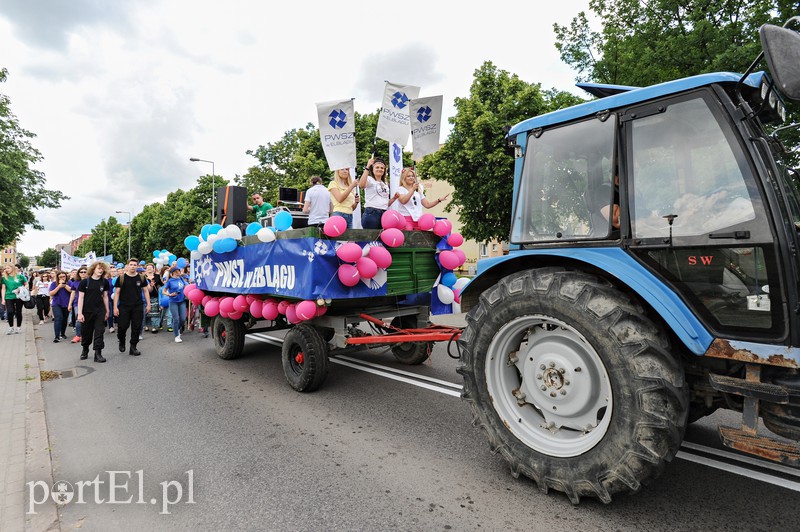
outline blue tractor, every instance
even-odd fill
[[[616,492],[636,492],[642,484],[657,476],[677,453],[688,424],[721,408],[742,412],[740,426],[718,428],[725,446],[794,466],[800,465],[800,198],[797,172],[781,163],[786,153],[778,135],[786,116],[784,101],[800,102],[800,35],[786,26],[800,21],[796,16],[783,27],[766,24],[759,30],[763,51],[744,75],[715,72],[646,87],[582,85],[598,99],[523,121],[512,128],[507,137],[515,152],[514,192],[509,254],[479,262],[478,274],[461,295],[468,325],[459,341],[462,352],[458,371],[464,376],[464,397],[472,406],[476,425],[485,428],[491,447],[509,462],[512,474],[531,477],[543,491],[563,491],[574,504],[587,495],[609,503]],[[770,73],[755,71],[764,59]]]

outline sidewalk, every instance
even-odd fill
[[[8,327],[7,321],[0,324],[0,530],[11,532],[27,530],[37,531],[60,530],[55,504],[41,505],[35,515],[26,515],[27,505],[27,481],[45,481],[49,487],[53,484],[50,452],[39,371],[39,359],[34,328],[34,311],[25,309],[23,313],[22,331],[18,334],[7,335]]]

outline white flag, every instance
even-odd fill
[[[415,86],[401,85],[386,82],[385,92],[377,126],[376,137],[401,145],[407,145],[410,130],[409,101],[418,97],[420,88]]]
[[[403,168],[402,147],[398,144],[394,143],[390,143],[389,151],[390,151],[389,157],[390,177],[389,181],[390,187],[390,198],[400,185],[400,176]],[[392,208],[397,209],[395,207],[400,203],[396,201],[392,203]]]
[[[319,120],[319,129],[323,148],[330,170],[335,171],[342,168],[350,168],[356,166],[355,124],[354,117],[354,106],[352,98],[347,100],[317,103],[317,108]]]
[[[410,103],[411,113],[411,131],[413,142],[413,152],[412,157],[415,161],[419,161],[426,155],[436,152],[439,148],[439,142],[441,127],[441,121],[443,97],[440,95],[429,97],[412,99]]]

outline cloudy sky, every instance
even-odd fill
[[[26,231],[17,248],[30,256],[87,232],[117,210],[139,212],[145,204],[163,200],[170,191],[194,187],[198,175],[212,172],[209,164],[188,162],[191,156],[215,161],[216,173],[230,179],[256,163],[245,151],[280,139],[285,131],[316,122],[315,103],[353,96],[357,113],[373,113],[380,105],[385,80],[421,86],[420,96],[444,95],[446,117],[453,116],[453,99],[468,96],[473,71],[487,60],[529,82],[582,94],[574,86],[575,73],[560,61],[554,45],[553,22],[565,24],[588,5],[588,0],[562,0],[543,9],[540,2],[497,3],[467,0],[383,2],[342,0],[290,2],[185,0],[0,0],[0,66],[9,69],[9,80],[1,85],[23,127],[37,134],[34,144],[45,158],[38,168],[46,174],[48,188],[60,190],[72,197],[58,209],[37,212],[45,231]]]

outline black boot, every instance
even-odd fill
[[[106,360],[102,355],[102,354],[101,350],[95,350],[94,355],[94,361],[98,363],[102,363],[106,362]]]
[[[124,339],[120,339],[119,342],[119,351],[124,353],[125,349],[126,351],[125,341]]]
[[[140,350],[139,352],[135,345],[132,344],[130,347],[129,354],[133,356],[140,356],[141,354]]]
[[[85,360],[88,358],[88,354],[89,350],[88,346],[83,346],[82,351],[80,357],[81,360]]]

